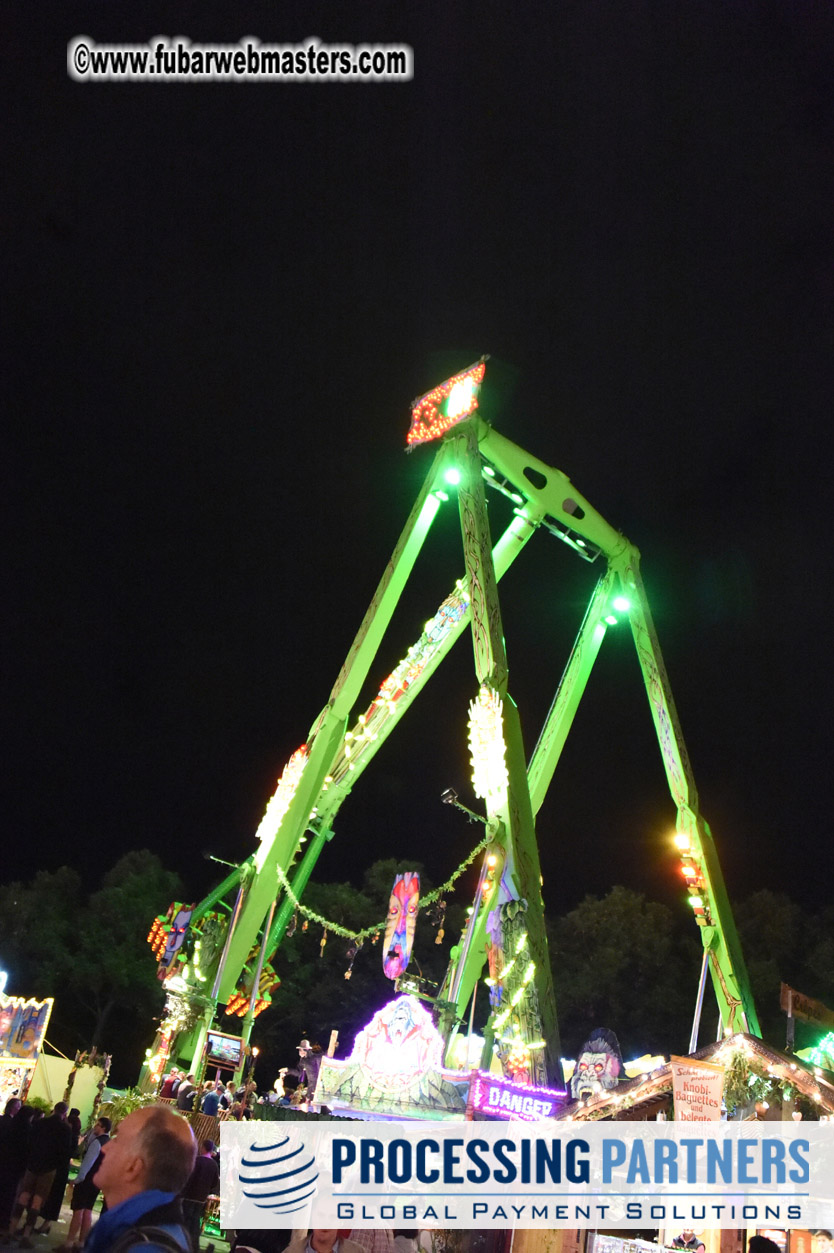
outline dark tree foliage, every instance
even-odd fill
[[[818,917],[809,916],[803,908],[783,894],[761,889],[748,898],[736,909],[736,922],[747,964],[763,1037],[778,1047],[784,1047],[786,1035],[786,1016],[780,1007],[780,985],[783,981],[803,993],[834,1007],[834,909]],[[813,1025],[797,1022],[796,1027],[796,1045],[803,1048],[819,1039],[820,1029]]]
[[[810,921],[810,951],[807,964],[814,994],[830,1005],[834,1002],[834,906],[828,906],[818,918]]]
[[[114,1013],[121,1010],[147,1022],[146,1034],[152,1036],[151,1021],[162,1005],[163,995],[146,938],[153,917],[165,909],[181,889],[177,876],[165,870],[157,856],[147,851],[128,852],[103,877],[101,887],[85,899],[78,872],[65,866],[54,872],[38,872],[30,884],[13,883],[0,887],[0,915],[4,922],[0,946],[0,959],[10,977],[8,990],[16,995],[56,998],[47,1036],[55,1046],[71,1056],[78,1049],[98,1048],[118,1055],[122,1034],[111,1026]]]
[[[56,999],[48,1035],[52,1044],[68,1054],[94,1045],[114,1054],[113,1077],[118,1084],[135,1081],[143,1051],[151,1042],[164,995],[146,939],[152,919],[183,894],[178,881],[151,852],[126,853],[103,877],[99,888],[87,897],[74,868],[38,872],[30,882],[0,885],[0,967],[8,971],[10,993]],[[595,1027],[608,1026],[617,1033],[626,1056],[687,1051],[701,964],[701,945],[690,915],[616,886],[604,898],[588,897],[563,917],[547,920],[563,1051],[573,1056]],[[365,941],[346,980],[351,941],[330,931],[322,947],[323,927],[313,920],[304,931],[300,915],[293,935],[284,940],[273,961],[281,980],[271,1007],[256,1020],[251,1042],[260,1048],[256,1076],[260,1088],[271,1086],[280,1066],[295,1064],[297,1043],[305,1037],[327,1048],[332,1029],[339,1031],[338,1057],[350,1053],[356,1033],[395,992],[382,970],[382,939]],[[735,915],[765,1038],[779,1048],[785,1044],[785,1020],[778,1003],[781,980],[834,1007],[834,907],[813,918],[786,896],[762,890],[735,906]],[[383,930],[394,875],[422,867],[389,859],[374,863],[364,874],[361,885],[310,883],[303,903],[324,918],[354,932],[376,924]],[[436,945],[437,923],[427,911],[420,914],[409,972],[439,985],[465,921],[465,908],[449,899],[443,943]],[[699,1042],[716,1038],[717,1013],[708,984]],[[813,1042],[821,1032],[797,1023],[797,1046]],[[482,1031],[488,1009],[486,995],[478,999],[475,1028]],[[221,1017],[222,1029],[238,1032],[240,1020]],[[422,898],[433,889],[423,877]]]
[[[161,1008],[164,999],[146,938],[153,918],[165,910],[182,889],[178,877],[164,869],[156,854],[143,850],[128,853],[104,876],[101,888],[91,896],[87,908],[88,918],[84,926],[75,964],[74,983],[77,999],[93,1019],[91,1042],[101,1048],[105,1041],[109,1017],[119,1007],[132,1007],[137,1014],[147,1014],[149,1018]]]
[[[573,910],[553,922],[550,928],[551,957],[563,1049],[573,1057],[595,1027],[609,1027],[616,1032],[626,1057],[650,1052],[687,1051],[699,974],[698,938],[682,936],[670,909],[624,887],[616,887],[603,899],[588,896]]]
[[[0,937],[0,955],[3,967],[9,976],[8,991],[15,994],[42,998],[54,995],[56,986],[64,983],[71,970],[73,950],[77,947],[78,918],[83,912],[84,901],[80,877],[74,869],[62,867],[53,872],[39,870],[30,883],[13,882],[0,886],[0,918],[3,922]]]

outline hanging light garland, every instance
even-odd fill
[[[302,931],[306,931],[310,921],[317,923],[325,930],[348,940],[359,941],[369,938],[375,943],[385,929],[385,920],[359,931],[354,931],[331,921],[301,903],[293,891],[290,883],[281,867],[276,865],[277,879],[291,901],[296,911],[303,916]],[[487,835],[471,852],[444,884],[421,900],[421,909],[441,900],[451,889],[456,881],[485,849],[492,839],[492,835]],[[292,934],[288,926],[287,934]]]

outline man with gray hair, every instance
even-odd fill
[[[190,1125],[167,1105],[143,1107],[128,1115],[119,1125],[117,1134],[103,1147],[92,1179],[105,1197],[108,1208],[93,1229],[85,1247],[85,1253],[125,1253],[140,1246],[143,1253],[191,1253],[192,1247],[178,1197],[190,1176],[196,1156],[196,1143]]]

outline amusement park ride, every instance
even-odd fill
[[[485,803],[485,839],[479,883],[466,926],[436,997],[423,995],[445,1046],[444,1064],[448,1066],[487,962],[491,1009],[484,1049],[486,1067],[494,1051],[511,1079],[536,1086],[559,1085],[562,1079],[556,1010],[545,931],[535,822],[608,627],[627,617],[631,628],[677,819],[676,843],[703,947],[701,994],[709,971],[724,1033],[761,1034],[712,835],[703,817],[633,544],[609,525],[563,474],[497,433],[477,412],[486,367],[484,358],[413,403],[408,447],[436,443],[435,458],[327,702],[303,743],[286,765],[257,832],[258,850],[194,907],[176,904],[154,922],[150,936],[167,996],[164,1016],[141,1077],[145,1087],[154,1088],[169,1061],[197,1070],[225,1040],[231,1059],[239,1063],[257,1014],[269,1004],[276,977],[271,962],[280,945],[341,807],[355,783],[468,625],[471,629],[478,688],[469,715],[475,794]],[[604,564],[530,761],[525,761],[518,710],[511,699],[497,584],[536,532],[554,535],[584,561]],[[453,490],[458,493],[464,572],[365,712],[355,713],[355,704],[432,523]],[[486,489],[508,496],[513,511],[510,524],[493,546],[487,516]],[[242,1019],[238,1032],[214,1025],[222,1012]]]

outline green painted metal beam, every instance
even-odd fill
[[[410,653],[419,651],[424,660],[421,669],[415,674],[390,711],[375,701],[363,714],[364,721],[353,723],[354,747],[350,759],[346,755],[344,743],[340,746],[328,772],[331,783],[326,783],[316,807],[316,818],[331,825],[335,815],[360,777],[452,648],[471,623],[468,604],[462,615],[435,645],[431,645],[424,632],[411,648]],[[496,580],[500,580],[532,536],[540,519],[540,513],[531,505],[516,515],[496,544],[492,554]],[[464,575],[449,595],[461,594],[468,598],[467,580]]]
[[[689,837],[693,860],[701,877],[700,895],[704,904],[704,912],[696,914],[704,947],[709,954],[709,968],[724,1031],[730,1033],[743,1032],[756,1036],[761,1033],[745,962],[724,882],[718,855],[709,827],[700,813],[698,795],[690,762],[640,571],[639,552],[631,545],[611,562],[620,577],[623,595],[631,602],[628,615],[670,790],[678,811],[677,831]]]
[[[539,1019],[536,1026],[547,1043],[543,1056],[533,1058],[545,1084],[561,1081],[560,1047],[551,967],[548,954],[541,889],[541,873],[519,714],[508,692],[508,666],[490,536],[476,425],[470,421],[459,427],[450,441],[461,477],[458,496],[471,614],[471,629],[477,680],[501,695],[507,783],[503,799],[487,810],[490,824],[494,823],[502,866],[488,899],[478,900],[466,947],[452,983],[450,997],[456,1008],[456,1019],[462,1020],[486,960],[485,932],[490,909],[498,905],[510,881],[516,897],[527,902],[526,923],[531,958],[535,964],[534,982]]]
[[[327,705],[312,727],[308,740],[309,755],[291,801],[278,829],[263,841],[255,857],[255,870],[232,941],[219,989],[220,1004],[230,996],[278,889],[275,867],[279,863],[286,874],[294,859],[343,734],[345,722],[362,685],[441,502],[433,494],[446,459],[446,451],[442,446],[437,454],[333,688]]]
[[[530,762],[528,773],[529,788],[533,813],[537,814],[547,793],[580,702],[607,630],[604,618],[615,581],[615,574],[610,569],[597,584],[586,614]]]
[[[671,795],[678,809],[678,830],[688,835],[703,880],[704,914],[698,917],[702,942],[709,955],[709,969],[724,1029],[761,1035],[748,976],[717,853],[709,828],[699,811],[697,790],[641,576],[638,551],[625,537],[610,526],[562,472],[536,459],[478,419],[478,436],[481,452],[528,502],[606,556],[610,571],[616,572],[624,596],[632,602],[629,618]],[[538,811],[579,701],[566,692],[558,695],[531,763],[530,780],[534,809]],[[584,689],[603,637],[597,626],[601,602],[593,603],[568,667],[573,666],[572,680]]]

